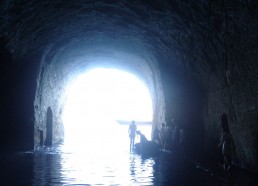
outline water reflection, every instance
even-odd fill
[[[91,154],[84,155],[80,154],[62,154],[61,163],[61,174],[63,179],[61,183],[85,184],[98,185],[96,184],[112,185],[110,184],[125,185],[129,185],[133,183],[138,183],[143,186],[143,183],[148,183],[148,185],[151,185],[153,176],[153,170],[152,166],[154,162],[153,160],[143,161],[139,155],[129,154],[118,155],[113,157],[112,159],[106,157],[105,154],[101,154],[97,155]]]
[[[129,136],[125,136],[119,141],[122,142],[116,149],[106,148],[111,150],[105,150],[98,148],[92,150],[81,144],[79,145],[74,144],[73,148],[62,144],[49,148],[43,148],[28,152],[24,152],[17,154],[11,154],[8,156],[0,156],[1,169],[0,170],[0,185],[36,185],[34,186],[43,185],[57,186],[62,185],[176,185],[212,185],[216,186],[223,185],[247,186],[252,185],[257,185],[258,181],[255,177],[242,171],[233,170],[230,182],[226,181],[223,177],[219,177],[218,172],[212,175],[208,172],[196,167],[194,163],[188,161],[177,154],[162,153],[155,157],[146,157],[129,152]],[[107,139],[106,146],[110,143]],[[127,135],[127,126],[125,130]]]
[[[115,154],[108,152],[100,154],[89,153],[85,154],[81,153],[67,153],[62,152],[63,145],[60,146],[48,154],[40,152],[34,153],[33,158],[33,177],[32,181],[33,185],[39,185],[71,184],[80,185],[78,184],[87,185],[87,184],[94,185],[153,185],[153,166],[156,161],[152,158],[144,159],[139,155],[133,154],[128,152],[124,152],[119,154]],[[109,157],[113,154],[113,159]],[[110,154],[107,157],[106,154]]]
[[[101,184],[108,185],[129,185],[133,184],[146,185],[152,185],[153,177],[153,167],[154,161],[152,158],[144,160],[140,156],[129,152],[129,139],[127,134],[128,126],[120,126],[120,132],[115,134],[115,139],[109,136],[101,136],[104,140],[97,140],[100,136],[96,136],[90,140],[90,144],[79,145],[70,143],[60,146],[61,157],[60,162],[61,166],[60,171],[62,179],[62,183],[67,184],[86,184],[97,185]],[[141,129],[149,135],[151,128],[142,126]]]
[[[145,160],[141,158],[143,157],[137,156],[132,156],[130,159],[130,172],[131,182],[133,183],[137,183],[141,185],[152,185],[154,177],[153,176],[153,166],[155,163],[154,159],[152,158],[147,159]]]
[[[60,158],[60,154],[55,154],[35,153],[33,156],[33,176],[34,174],[32,181],[33,185],[52,185],[63,182],[62,181],[62,176],[60,172],[61,166]]]

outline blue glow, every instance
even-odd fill
[[[113,122],[117,120],[125,120],[132,121],[130,120],[143,121],[152,121],[152,116],[153,114],[151,97],[148,88],[138,79],[133,75],[126,72],[114,69],[97,68],[91,70],[88,72],[79,76],[75,82],[67,88],[67,100],[64,108],[63,119],[65,130],[65,142],[79,143],[81,141],[87,142],[93,140],[96,144],[104,138],[112,141],[112,134],[115,133],[115,135],[119,132]]]
[[[84,184],[86,183],[97,184],[104,183],[108,185],[113,184],[131,185],[136,182],[152,183],[153,168],[152,167],[154,161],[148,160],[150,162],[142,163],[140,157],[134,154],[130,154],[129,147],[128,125],[122,125],[115,121],[120,120],[152,121],[152,103],[150,94],[147,88],[141,81],[131,74],[119,70],[109,69],[97,68],[79,76],[75,82],[67,90],[67,100],[64,109],[63,119],[65,130],[65,142],[62,148],[62,168],[61,173],[63,178],[67,178],[62,183]],[[151,133],[151,125],[142,125],[136,122],[138,129],[142,131],[150,141]],[[137,143],[140,138],[136,138]]]

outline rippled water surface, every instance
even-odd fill
[[[223,174],[220,175],[199,166],[192,162],[187,160],[181,155],[167,152],[163,152],[154,157],[142,156],[129,151],[128,142],[128,138],[120,139],[120,145],[115,148],[109,148],[111,141],[107,140],[102,141],[97,148],[89,148],[81,143],[70,146],[60,145],[50,148],[44,148],[33,151],[25,152],[21,152],[17,154],[10,154],[6,156],[1,156],[1,185],[56,185],[145,185],[172,185],[176,186],[183,185],[211,185],[215,186],[222,185],[254,185],[254,180],[250,176],[240,173],[234,174],[230,182],[226,180]]]

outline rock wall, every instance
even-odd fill
[[[34,108],[33,103],[36,90],[36,80],[37,74],[39,67],[38,63],[34,60],[37,54],[31,54],[31,56],[27,56],[26,58],[20,59],[18,65],[13,63],[13,59],[9,57],[5,59],[5,56],[8,56],[8,50],[4,50],[4,53],[1,53],[1,57],[5,60],[3,66],[1,77],[1,90],[2,90],[0,102],[1,102],[1,130],[0,145],[3,151],[16,150],[26,150],[33,149],[34,142],[33,140],[34,112]]]
[[[236,154],[234,158],[234,163],[253,171],[253,172],[257,172],[257,135],[258,131],[257,122],[258,122],[257,105],[258,91],[253,87],[257,87],[258,82],[257,79],[257,73],[253,72],[244,70],[240,66],[236,65],[234,70],[230,71],[230,74],[228,74],[228,84],[220,89],[208,92],[207,97],[207,104],[206,127],[206,134],[207,150],[211,152],[215,150],[215,144],[219,142],[219,138],[222,131],[220,119],[222,113],[226,113],[229,117],[229,124],[230,130],[233,136],[234,141],[236,148]],[[255,61],[250,61],[249,62],[247,58],[245,62],[245,67],[249,66],[249,68],[258,69]]]
[[[63,100],[64,93],[63,95],[64,89],[64,82],[61,81],[61,79],[58,79],[58,71],[54,63],[50,63],[53,61],[48,61],[44,54],[41,60],[41,66],[40,71],[37,78],[37,91],[35,95],[35,99],[34,103],[35,113],[34,136],[34,149],[42,143],[40,133],[43,132],[43,145],[46,140],[47,130],[47,111],[49,107],[52,111],[53,118],[52,119],[53,123],[52,126],[52,144],[58,143],[63,141],[64,135],[64,130],[63,123],[61,118],[62,114],[62,109],[64,98]]]

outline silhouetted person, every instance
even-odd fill
[[[161,145],[160,134],[160,132],[156,126],[153,132],[153,140],[154,142],[158,141],[158,144]]]
[[[162,127],[160,131],[161,143],[161,148],[164,149],[165,149],[166,141],[166,128],[164,123],[160,124],[162,125]]]
[[[179,151],[182,153],[184,146],[184,130],[181,128],[179,131],[179,137],[180,135],[179,139],[180,137],[179,142]]]
[[[140,144],[143,144],[147,142],[148,141],[144,134],[140,133],[142,132],[140,131],[135,132],[140,136]]]
[[[174,134],[174,150],[178,150],[177,151],[179,150],[180,140],[180,129],[177,123],[175,123]]]
[[[171,150],[173,146],[173,136],[174,138],[173,131],[174,133],[172,126],[172,124],[167,124],[166,131],[166,149]]]
[[[135,148],[136,152],[144,155],[154,155],[160,152],[160,145],[153,141],[151,141],[147,140],[147,139],[144,134],[143,134],[139,131],[135,132],[140,136],[140,143],[135,144]]]
[[[223,132],[220,139],[220,142],[218,146],[219,147],[223,146],[222,147],[222,152],[224,160],[223,164],[223,168],[226,170],[229,170],[231,166],[232,162],[232,152],[235,150],[234,145],[233,139],[229,129],[227,115],[225,114],[224,113],[221,117],[221,121]]]
[[[128,131],[130,139],[130,152],[134,146],[135,137],[136,133],[137,127],[135,124],[135,121],[133,120],[130,125]]]
[[[175,150],[176,146],[176,123],[174,118],[171,119],[171,124],[169,126],[167,130],[167,132],[169,135],[169,144],[170,142],[169,146],[169,150]]]
[[[144,134],[140,133],[142,132],[140,131],[135,132],[140,136],[140,143],[138,144],[136,144],[136,149],[139,151],[137,152],[142,152],[146,145],[146,144],[148,141]]]

